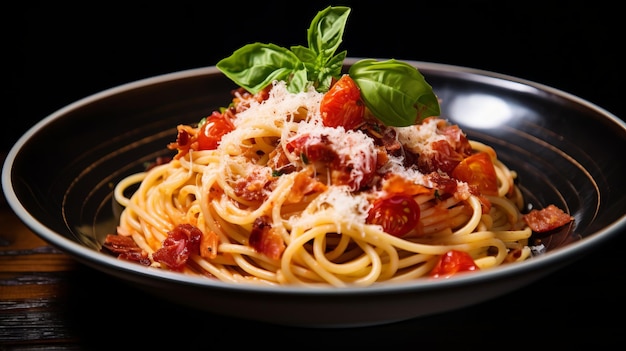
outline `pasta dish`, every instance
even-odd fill
[[[534,231],[549,231],[573,219],[554,206],[523,214],[524,199],[516,183],[516,173],[500,161],[494,148],[466,137],[465,132],[439,115],[437,99],[426,83],[410,102],[414,120],[407,122],[393,115],[397,109],[382,108],[368,87],[373,71],[406,70],[413,76],[423,80],[417,69],[393,60],[382,62],[370,60],[355,64],[348,72],[310,80],[311,69],[306,70],[306,79],[298,79],[299,64],[286,75],[264,72],[261,80],[244,80],[232,73],[227,60],[217,66],[239,84],[228,106],[214,112],[195,125],[177,125],[177,139],[166,146],[176,153],[171,159],[161,160],[142,173],[130,175],[116,185],[113,198],[124,207],[116,233],[108,236],[103,246],[120,258],[150,266],[229,282],[278,285],[345,286],[368,286],[382,282],[395,282],[426,278],[444,278],[463,272],[482,270],[528,259],[532,254],[529,239]],[[343,20],[350,9],[333,6],[319,13],[314,24]],[[309,30],[309,48],[316,48],[313,31]],[[246,49],[277,49],[271,43]],[[404,82],[391,80],[404,92]]]

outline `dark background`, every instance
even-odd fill
[[[290,2],[158,2],[75,2],[16,3],[12,11],[5,11],[4,53],[8,92],[4,95],[10,113],[4,115],[0,151],[7,151],[22,133],[38,121],[64,106],[87,96],[131,81],[176,71],[213,65],[243,45],[253,42],[270,42],[283,46],[306,45],[306,30],[315,14],[330,4],[352,6],[342,46],[353,57],[393,58],[452,64],[497,72],[541,83],[578,96],[624,119],[624,22],[617,5],[609,6],[607,1],[532,2],[528,1],[427,1],[328,2],[295,0]],[[616,277],[616,289],[599,291],[593,282],[611,280],[615,272],[624,273],[623,261],[605,258],[622,254],[623,237],[613,241],[611,246],[524,289],[480,305],[445,314],[392,325],[354,330],[334,330],[311,332],[303,329],[275,327],[217,317],[205,317],[190,310],[166,304],[127,288],[112,278],[86,269],[85,293],[75,297],[76,306],[93,305],[94,311],[73,310],[77,319],[90,321],[77,327],[78,333],[92,345],[117,345],[118,335],[147,347],[162,346],[161,341],[184,348],[216,348],[223,329],[237,330],[244,340],[231,339],[233,344],[276,346],[289,340],[293,346],[368,345],[369,340],[382,345],[405,344],[417,348],[421,346],[467,345],[543,347],[548,339],[557,344],[583,346],[578,340],[593,344],[623,342],[623,277]],[[110,289],[119,289],[128,296],[127,304],[115,305],[106,298],[107,294],[118,294]],[[622,262],[622,267],[606,266],[612,262]],[[101,318],[115,316],[111,323]],[[581,289],[580,279],[588,281]],[[151,329],[157,325],[162,334]]]
[[[306,45],[306,30],[316,13],[330,4],[350,6],[353,10],[349,18],[342,47],[352,57],[390,58],[437,62],[494,71],[545,84],[571,93],[598,105],[623,118],[625,112],[622,100],[624,24],[616,5],[609,6],[607,1],[566,1],[556,5],[548,1],[402,1],[388,0],[375,2],[357,1],[227,2],[220,6],[209,1],[143,2],[95,1],[71,4],[62,2],[20,3],[14,5],[18,10],[5,12],[5,34],[9,49],[2,55],[10,61],[6,73],[9,77],[7,102],[15,108],[3,121],[11,121],[12,128],[2,128],[2,147],[7,150],[27,128],[63,106],[99,91],[146,77],[214,64],[240,47],[251,42],[270,42],[283,46]]]

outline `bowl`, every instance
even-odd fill
[[[143,170],[146,162],[172,154],[165,146],[176,138],[176,125],[183,123],[193,123],[229,102],[234,84],[213,66],[174,72],[121,85],[81,99],[44,118],[25,133],[8,152],[2,171],[2,185],[7,202],[20,219],[37,235],[87,266],[115,277],[164,301],[184,305],[203,312],[282,325],[310,327],[353,327],[379,325],[436,314],[472,305],[503,295],[527,285],[583,257],[623,231],[626,226],[626,169],[623,163],[615,162],[613,150],[626,150],[626,125],[619,118],[594,104],[562,91],[537,83],[488,71],[428,62],[406,61],[419,69],[441,100],[441,116],[460,126],[470,138],[491,145],[503,162],[518,173],[520,187],[530,207],[540,207],[555,204],[575,217],[572,224],[541,237],[546,253],[525,261],[441,280],[419,279],[410,282],[357,287],[317,289],[291,286],[268,287],[229,283],[154,269],[121,260],[100,251],[106,235],[115,231],[121,208],[113,200],[113,186],[127,175]],[[344,65],[346,69],[359,58],[347,58]]]

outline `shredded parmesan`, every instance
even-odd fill
[[[396,132],[398,141],[411,151],[418,154],[429,154],[435,151],[430,147],[434,142],[447,139],[445,135],[438,133],[438,120],[434,119],[426,119],[423,123],[406,127],[392,127]]]
[[[289,219],[290,224],[295,227],[298,226],[307,228],[314,226],[317,219],[321,217],[319,213],[326,213],[334,218],[337,224],[337,228],[341,228],[340,223],[361,224],[365,224],[371,204],[365,194],[353,194],[348,186],[334,186],[328,188],[325,192],[319,195],[300,216],[294,216]]]
[[[361,131],[346,130],[342,127],[328,127],[324,126],[319,123],[309,123],[301,122],[296,133],[293,138],[297,138],[306,134],[312,140],[320,142],[324,140],[331,144],[333,149],[337,154],[340,159],[344,161],[351,170],[350,178],[359,184],[364,177],[364,172],[369,173],[374,172],[376,165],[376,150],[374,140]]]
[[[286,121],[299,113],[303,108],[307,111],[309,119],[320,119],[319,107],[323,94],[316,91],[312,88],[304,92],[296,93],[288,92],[285,81],[278,81],[273,83],[268,99],[261,102],[253,101],[248,109],[237,114],[237,120],[234,122],[237,129],[244,129],[239,127],[243,125],[254,124],[258,123],[258,120],[281,120]]]

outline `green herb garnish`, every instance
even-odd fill
[[[238,85],[255,94],[276,80],[286,81],[288,90],[295,93],[307,90],[312,86],[319,92],[327,92],[333,80],[340,78],[343,62],[347,55],[346,51],[336,52],[341,43],[350,8],[341,6],[335,7],[330,6],[316,14],[307,32],[308,47],[294,46],[288,49],[273,44],[255,43],[246,45],[236,51],[230,56],[219,61],[215,66]],[[365,59],[357,62],[351,66],[348,73],[360,89],[362,99],[370,111],[384,124],[390,126],[406,126],[414,124],[424,118],[439,115],[440,111],[438,100],[431,87],[416,68],[404,62],[394,60],[380,61]]]

